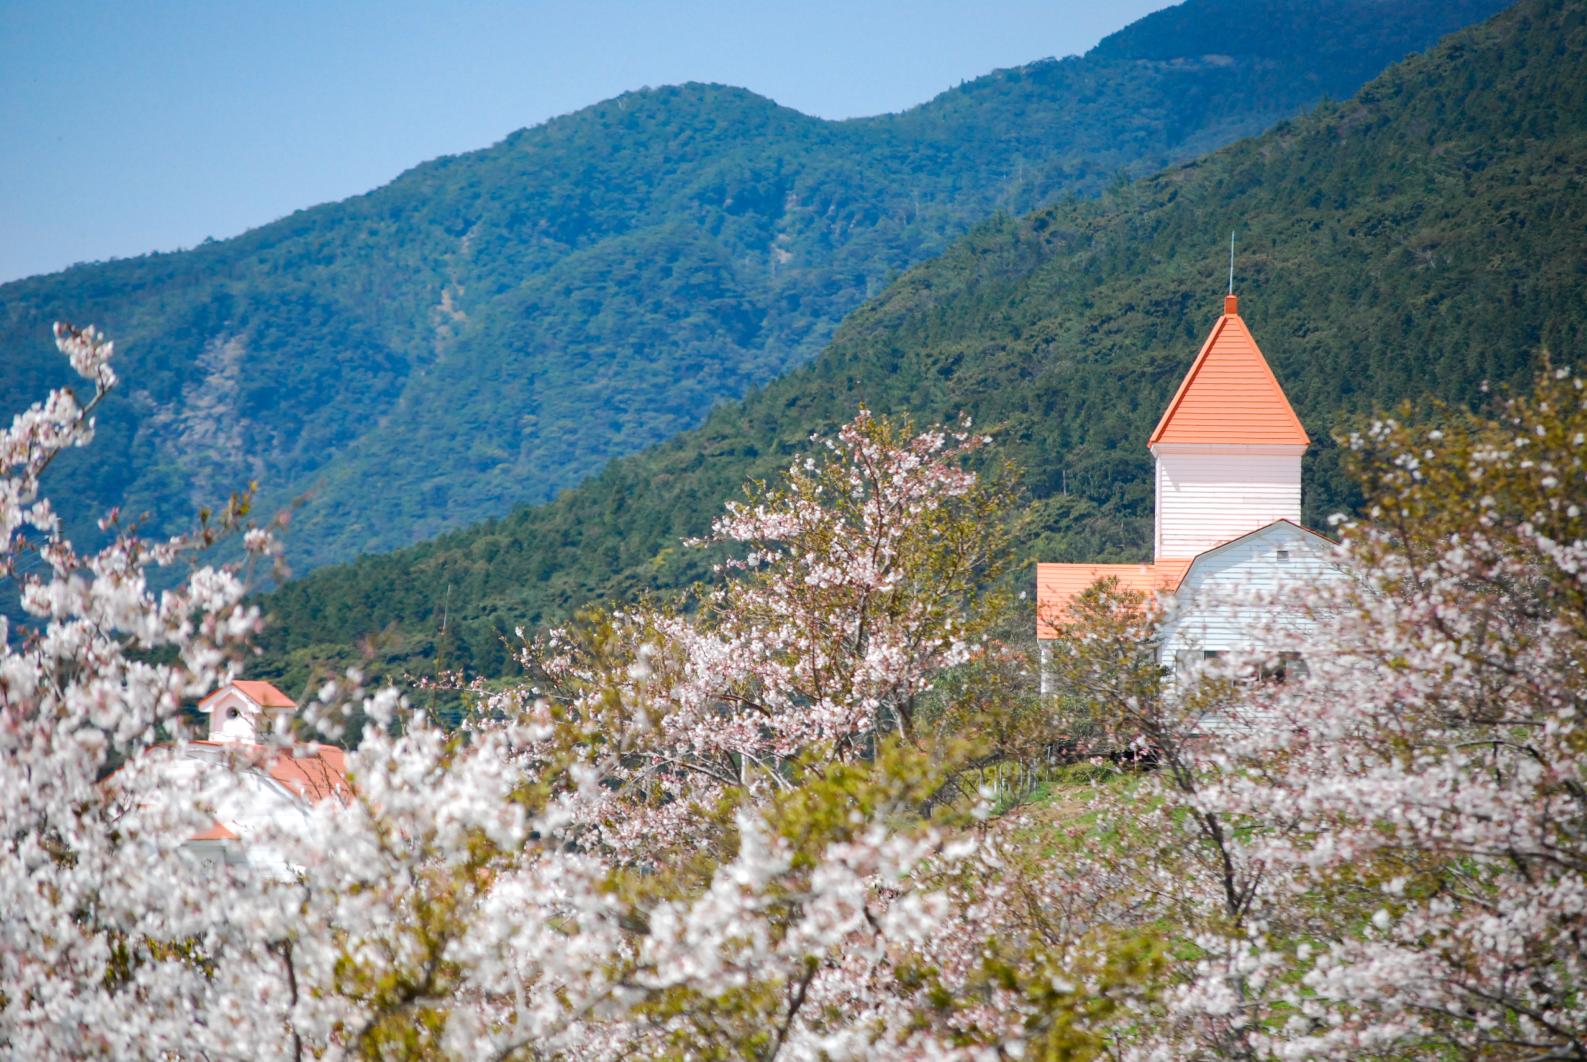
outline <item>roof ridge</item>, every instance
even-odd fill
[[[297,708],[296,702],[288,695],[267,679],[246,679],[239,677],[234,677],[205,696],[197,704],[201,708],[234,687],[245,698],[262,708]]]

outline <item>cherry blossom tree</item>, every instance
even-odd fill
[[[56,345],[93,390],[86,402],[64,388],[15,417],[0,439],[0,573],[27,620],[15,628],[0,618],[0,920],[0,1043],[17,1056],[144,1053],[150,1043],[181,1042],[190,1009],[206,992],[203,965],[184,944],[200,926],[201,891],[180,888],[175,848],[202,825],[197,809],[150,805],[139,798],[150,777],[139,756],[166,735],[182,733],[181,708],[218,682],[258,624],[257,610],[242,601],[244,584],[232,570],[195,566],[164,591],[150,587],[151,569],[175,569],[236,524],[245,503],[240,499],[193,535],[150,543],[107,517],[108,544],[90,554],[76,551],[40,488],[41,476],[60,453],[92,439],[95,410],[116,382],[110,345],[97,331],[57,325]],[[255,531],[246,543],[257,556],[270,552],[269,535]],[[111,784],[105,776],[127,762]]]
[[[1247,842],[1248,855],[1289,895],[1331,896],[1360,918],[1290,943],[1301,978],[1284,994],[1292,1014],[1264,1030],[1263,1042],[1290,1054],[1334,1055],[1400,1051],[1440,1044],[1469,1054],[1587,1059],[1587,601],[1587,385],[1567,370],[1546,373],[1533,392],[1507,402],[1497,423],[1481,423],[1443,409],[1432,428],[1385,420],[1354,442],[1369,508],[1345,529],[1345,555],[1367,581],[1364,590],[1317,604],[1336,617],[1317,678],[1262,699],[1269,725],[1243,730],[1227,749],[1232,769],[1222,771],[1210,800],[1237,817],[1264,824]]]
[[[1182,939],[1160,994],[1138,1016],[1119,1049],[1143,1057],[1405,1057],[1426,1054],[1535,1058],[1587,1058],[1587,848],[1587,702],[1587,398],[1579,376],[1550,373],[1491,424],[1447,408],[1414,424],[1383,420],[1351,443],[1369,505],[1359,519],[1343,521],[1340,559],[1358,579],[1315,588],[1308,606],[1317,629],[1309,677],[1280,685],[1250,682],[1264,661],[1223,657],[1195,676],[1168,683],[1138,646],[1150,644],[1159,619],[1143,599],[1098,586],[1082,600],[1054,659],[1066,695],[1118,745],[1139,741],[1161,764],[1143,802],[1137,794],[1114,809],[1120,829],[1137,833],[1112,862],[1144,907]]]
[[[150,545],[107,521],[112,543],[87,557],[73,550],[39,491],[40,474],[59,450],[89,441],[94,406],[113,383],[109,346],[95,332],[60,329],[61,349],[96,387],[87,404],[62,391],[17,419],[4,438],[5,569],[40,629],[6,634],[3,664],[4,849],[0,849],[0,1045],[16,1055],[486,1057],[692,1053],[728,1056],[953,1054],[911,1020],[925,980],[899,987],[899,971],[921,966],[948,920],[949,875],[975,848],[954,825],[917,814],[940,772],[909,740],[911,706],[934,675],[975,652],[977,592],[994,552],[966,526],[991,515],[989,496],[958,463],[982,442],[964,432],[902,437],[865,417],[844,431],[828,465],[802,465],[756,505],[730,511],[718,533],[757,543],[695,615],[631,609],[555,641],[566,652],[544,664],[557,688],[493,690],[464,731],[444,732],[393,689],[364,691],[356,674],[326,685],[306,708],[307,723],[327,734],[352,712],[372,723],[348,760],[355,798],[319,804],[305,827],[250,837],[280,853],[288,873],[188,861],[181,845],[207,823],[235,765],[222,761],[197,791],[172,788],[167,767],[188,737],[180,709],[230,675],[259,621],[238,571],[197,565],[156,594],[148,572],[178,566],[241,521],[243,502],[194,536]],[[702,857],[679,869],[671,861],[689,837],[710,839]],[[254,556],[275,554],[268,534],[247,532]]]
[[[631,608],[596,614],[526,650],[525,661],[541,682],[487,698],[486,713],[510,716],[529,707],[560,719],[583,721],[588,738],[612,761],[600,770],[613,797],[592,825],[613,853],[644,852],[650,861],[712,850],[711,836],[726,824],[721,808],[793,786],[835,764],[869,758],[889,735],[918,748],[918,702],[941,674],[976,655],[1002,601],[991,589],[1005,559],[1011,494],[1006,476],[981,477],[964,466],[988,441],[967,428],[920,432],[864,412],[811,455],[796,462],[776,485],[752,485],[746,501],[730,503],[705,544],[735,551],[717,567],[718,579],[679,608]],[[677,849],[662,848],[662,838],[675,838]]]

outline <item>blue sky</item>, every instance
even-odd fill
[[[994,68],[1078,52],[1168,0],[983,0],[979,2],[820,0],[794,4],[712,0],[473,3],[148,0],[98,3],[0,0],[0,281],[103,258],[190,246],[209,236],[226,237],[309,205],[367,191],[426,158],[487,146],[514,130],[634,88],[696,79],[741,85],[808,113],[837,118],[899,110]]]

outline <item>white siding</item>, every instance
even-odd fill
[[[1285,452],[1280,448],[1177,450],[1159,447],[1156,464],[1156,522],[1155,551],[1157,559],[1192,557],[1282,519],[1301,521],[1301,449]]]
[[[260,709],[234,688],[227,688],[204,708],[210,715],[209,740],[232,740],[247,743],[257,742],[257,716]]]
[[[1277,524],[1196,560],[1181,583],[1162,629],[1158,661],[1165,667],[1176,671],[1185,657],[1198,657],[1205,652],[1233,653],[1298,651],[1304,656],[1315,640],[1316,621],[1303,606],[1315,587],[1325,582],[1349,578],[1332,557],[1332,545],[1313,534],[1287,524]],[[1280,550],[1289,555],[1281,560]]]
[[[1352,578],[1339,564],[1332,544],[1315,534],[1287,523],[1276,523],[1196,558],[1174,595],[1168,596],[1156,654],[1172,685],[1187,663],[1198,663],[1206,652],[1232,655],[1298,653],[1311,670],[1324,663],[1315,653],[1319,624],[1328,622],[1327,611],[1308,608],[1318,587]],[[1049,670],[1051,642],[1041,642],[1041,691],[1045,694],[1056,692]]]
[[[304,835],[308,829],[312,812],[310,804],[255,765],[221,767],[221,761],[235,753],[212,746],[188,745],[182,754],[162,762],[159,769],[166,788],[182,802],[196,801],[211,808],[217,822],[237,835],[238,840],[188,841],[182,847],[191,854],[214,862],[251,866],[290,881],[295,874],[284,853],[272,841],[273,833]]]

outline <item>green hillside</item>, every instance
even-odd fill
[[[932,419],[969,411],[1023,467],[1043,530],[1024,550],[1028,559],[1137,559],[1149,553],[1150,483],[1145,437],[1220,309],[1228,232],[1236,230],[1242,311],[1313,437],[1325,437],[1358,414],[1402,400],[1480,402],[1481,383],[1524,379],[1543,352],[1580,357],[1587,302],[1587,4],[1532,0],[1391,69],[1355,96],[1200,160],[1115,189],[1100,201],[1064,203],[1015,220],[1002,216],[904,276],[848,319],[821,357],[740,402],[718,408],[701,427],[623,461],[554,501],[417,547],[318,572],[273,594],[270,670],[300,680],[311,661],[348,659],[358,637],[384,667],[423,669],[434,657],[443,604],[449,613],[444,661],[492,672],[505,667],[499,633],[561,615],[585,601],[680,585],[700,573],[702,558],[676,542],[700,531],[746,477],[771,475],[812,433],[850,417],[858,404]],[[1321,445],[1307,460],[1309,518],[1349,503],[1331,446]]]
[[[88,266],[0,286],[0,391],[16,406],[64,379],[47,339],[52,318],[96,322],[118,340],[127,386],[105,407],[99,449],[61,462],[52,494],[70,500],[76,528],[115,503],[184,525],[195,510],[256,479],[270,508],[312,489],[294,524],[291,555],[298,569],[410,543],[553,495],[625,455],[700,423],[715,403],[741,395],[815,356],[844,316],[891,279],[999,211],[1018,213],[1228,143],[1329,96],[1344,96],[1396,59],[1503,6],[1498,0],[1193,0],[1125,29],[1084,58],[1040,62],[983,76],[903,114],[834,123],[808,117],[736,88],[695,84],[634,92],[512,135],[489,149],[423,164],[373,193],[303,211],[239,237],[185,251]]]

